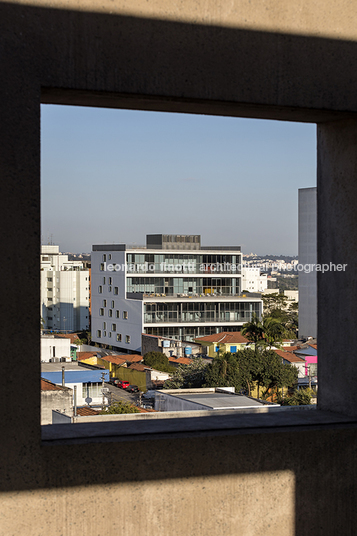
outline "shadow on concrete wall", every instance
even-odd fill
[[[356,113],[357,46],[355,42],[136,18],[132,17],[41,8],[0,3],[0,32],[2,36],[2,96],[0,110],[3,115],[2,132],[5,157],[0,167],[6,194],[19,187],[18,208],[10,207],[19,217],[16,225],[10,224],[2,231],[16,241],[19,230],[24,242],[33,240],[33,230],[26,225],[26,207],[40,208],[40,197],[27,201],[25,184],[29,183],[38,186],[40,177],[40,144],[32,115],[35,104],[39,120],[40,91],[42,87],[42,102],[174,111],[305,121],[323,121],[345,117],[346,111]],[[3,375],[15,374],[18,380],[4,383],[2,412],[4,427],[1,437],[2,464],[0,486],[2,492],[26,490],[50,489],[175,480],[180,488],[187,479],[233,475],[263,474],[270,478],[280,471],[292,471],[295,476],[295,533],[299,536],[322,534],[352,534],[356,523],[356,428],[344,426],[311,430],[291,429],[239,433],[235,430],[206,434],[194,432],[194,419],[190,420],[193,433],[171,437],[149,435],[143,439],[113,442],[45,446],[40,444],[39,371],[38,356],[35,351],[20,358],[16,366],[8,360],[4,363]],[[14,294],[13,301],[4,304],[2,318],[16,322],[20,300]],[[26,341],[38,346],[39,333],[33,330],[32,323],[24,318],[23,330],[28,330]],[[231,495],[232,507],[244,499],[244,489],[235,497]],[[20,154],[24,163],[20,175],[17,166]],[[261,506],[265,502],[257,490],[257,500]],[[33,313],[38,319],[38,304]],[[14,385],[19,386],[14,400]],[[269,481],[263,493],[269,493]]]

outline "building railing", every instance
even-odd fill
[[[152,314],[146,312],[144,315],[144,324],[169,323],[189,323],[193,322],[216,323],[221,323],[240,322],[244,323],[249,322],[252,318],[252,313],[240,314],[234,314],[230,313],[226,315],[225,314],[217,315],[206,315],[198,313],[184,313],[182,315],[176,315],[173,313],[168,314],[156,313]]]

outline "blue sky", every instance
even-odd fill
[[[202,245],[241,245],[244,253],[297,255],[297,216],[298,188],[316,186],[316,125],[208,116],[46,105],[41,106],[42,235],[44,244],[52,234],[53,243],[60,245],[61,251],[90,252],[92,244],[105,243],[144,244],[146,233],[201,234]]]

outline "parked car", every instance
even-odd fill
[[[127,385],[129,386],[125,389],[128,391],[133,393],[135,392],[139,392],[139,389],[137,385]]]
[[[116,386],[124,389],[127,389],[129,387],[130,383],[129,381],[118,380],[115,385],[118,385]]]
[[[121,381],[117,378],[110,378],[108,383],[112,385],[116,385],[116,382]]]

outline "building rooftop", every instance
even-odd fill
[[[189,392],[191,390],[177,390],[177,394],[171,390],[164,390],[159,392],[170,396],[201,405],[207,406],[207,409],[227,409],[244,408],[261,407],[267,404],[266,403],[247,396],[233,393],[215,392],[211,389],[207,390],[203,389],[197,390],[202,392]]]
[[[41,378],[41,391],[60,391],[64,389],[67,389],[60,386],[59,386],[43,378]]]
[[[213,334],[207,336],[199,337],[195,340],[200,343],[203,342],[208,342],[226,344],[232,344],[237,343],[235,344],[249,343],[250,341],[239,332],[222,332]]]

